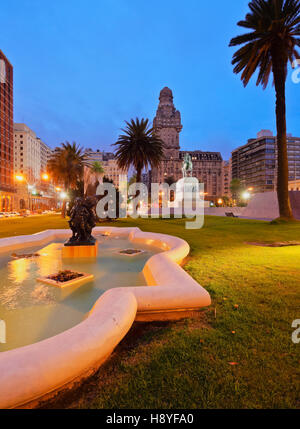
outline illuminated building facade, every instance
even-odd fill
[[[180,112],[174,107],[172,91],[165,86],[160,93],[159,100],[159,104],[153,124],[156,133],[165,144],[164,154],[164,158],[161,162],[159,167],[152,169],[152,183],[164,183],[165,179],[171,177],[176,181],[182,178],[182,167],[184,155],[188,153],[191,157],[193,168],[192,176],[198,178],[199,182],[204,184],[205,199],[214,201],[221,197],[223,192],[223,160],[220,152],[208,152],[199,150],[193,151],[186,150],[180,152],[179,135],[182,129],[181,117]]]
[[[13,165],[14,167],[14,151],[13,128],[13,67],[8,60],[2,51],[0,49],[0,199],[0,211],[9,211],[13,210],[15,197],[14,176]]]

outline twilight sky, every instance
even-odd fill
[[[236,26],[236,22],[244,17],[248,9],[248,0],[231,1],[167,0],[54,0],[49,1],[31,0],[12,0],[1,5],[0,47],[14,66],[14,86],[15,122],[24,122],[52,147],[65,140],[76,141],[83,146],[111,150],[110,146],[117,138],[124,121],[136,116],[153,119],[158,103],[159,92],[165,85],[172,89],[176,108],[181,111],[183,128],[180,138],[181,149],[221,151],[224,159],[228,158],[232,149],[243,144],[258,131],[263,128],[275,130],[275,99],[272,84],[264,91],[253,82],[245,89],[238,77],[232,73],[231,59],[234,49],[228,47],[230,38],[244,31]],[[299,104],[300,86],[291,82],[291,68],[287,81],[287,113],[288,131],[300,137]]]

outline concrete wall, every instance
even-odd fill
[[[276,219],[279,215],[279,210],[277,196],[276,192],[265,192],[263,193],[258,193],[253,196],[250,200],[248,204],[244,209],[242,215],[244,217],[254,218],[261,219]]]
[[[276,219],[279,215],[279,209],[277,196],[277,192],[265,192],[255,194],[250,200],[247,207],[219,207],[205,208],[204,211],[205,215],[221,216],[225,216],[225,212],[232,212],[236,215],[242,218],[249,218],[254,219],[269,220]],[[291,191],[289,193],[291,205],[295,218],[300,220],[300,191]]]

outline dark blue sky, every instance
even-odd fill
[[[246,14],[248,0],[217,0],[213,2],[201,0],[88,0],[84,1],[74,0],[12,0],[1,5],[0,47],[14,66],[15,122],[24,122],[52,147],[64,140],[75,141],[84,146],[109,150],[110,144],[116,141],[124,120],[137,116],[149,117],[152,121],[157,107],[159,91],[165,86],[169,86],[173,91],[175,107],[181,111],[183,126],[180,143],[183,149],[215,150],[221,152],[224,158],[228,158],[231,150],[240,145],[262,128],[275,129],[274,92],[271,84],[265,92],[253,82],[245,90],[238,77],[232,73],[231,58],[234,50],[228,47],[229,39],[242,31],[235,24]],[[288,131],[300,137],[299,104],[300,86],[291,82],[291,69],[287,81],[287,109]]]

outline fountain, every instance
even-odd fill
[[[0,239],[0,276],[7,281],[0,283],[0,310],[1,314],[0,331],[0,408],[27,407],[74,385],[97,370],[110,355],[129,330],[135,321],[152,321],[175,320],[189,316],[203,307],[210,305],[210,295],[179,265],[189,253],[189,245],[180,238],[163,234],[142,231],[136,227],[95,227],[97,219],[95,209],[99,197],[89,196],[76,200],[70,214],[69,225],[73,235],[65,242],[71,231],[62,229],[44,231],[36,234],[4,238]],[[98,237],[101,248],[101,259],[97,254],[98,243],[95,237]],[[82,282],[88,283],[82,288]]]

